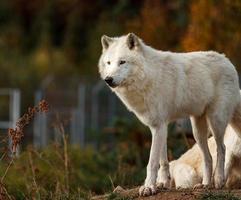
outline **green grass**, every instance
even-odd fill
[[[135,154],[131,155],[128,151],[122,151],[122,147],[112,150],[99,150],[97,151],[90,147],[84,148],[73,146],[68,146],[67,159],[64,155],[64,149],[62,146],[53,144],[44,149],[40,150],[29,148],[21,153],[19,157],[14,159],[13,165],[9,169],[3,182],[9,194],[16,199],[69,199],[88,199],[92,196],[112,192],[117,185],[122,185],[129,187],[139,184],[144,180],[145,173],[144,172],[145,169],[143,165],[136,163]],[[5,160],[0,162],[0,177],[2,177],[7,169],[9,161]],[[112,194],[112,199],[126,200],[126,198],[122,198],[117,196],[114,198]],[[66,167],[66,158],[68,164]],[[123,152],[121,155],[119,151]]]
[[[200,198],[200,200],[241,200],[241,198],[237,197],[230,193],[214,193],[208,192],[210,193],[203,194]]]
[[[61,141],[54,143],[43,149],[36,149],[32,147],[28,147],[23,150],[19,157],[15,158],[13,164],[9,169],[3,183],[9,194],[16,199],[54,199],[89,199],[90,197],[102,194],[111,193],[115,187],[119,185],[128,188],[132,188],[143,183],[145,176],[147,163],[149,155],[151,138],[148,130],[143,126],[132,121],[116,120],[114,127],[115,132],[111,133],[98,133],[100,137],[96,139],[98,148],[89,147],[81,148],[78,146],[70,146],[67,142]],[[0,178],[4,175],[10,161],[6,159],[0,161]],[[131,198],[126,198],[113,194],[108,198],[118,200],[126,200]],[[182,143],[182,138],[178,140]],[[62,137],[62,141],[66,137]]]

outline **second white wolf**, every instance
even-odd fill
[[[201,153],[199,148],[196,143],[192,148],[185,153],[178,159],[170,162],[170,170],[172,186],[174,186],[177,188],[193,188],[196,184],[201,184],[203,176],[202,159]],[[226,177],[227,181],[224,187],[229,188],[236,189],[241,187],[241,139],[236,132],[231,126],[228,126],[226,130],[224,138],[224,142],[226,146],[225,167]],[[213,166],[216,166],[216,144],[213,136],[208,140],[208,144],[213,160]]]
[[[134,34],[131,33],[125,36],[112,38],[105,36],[102,37],[102,41],[103,51],[99,61],[99,71],[101,76],[127,107],[130,111],[134,112],[141,121],[150,128],[152,135],[152,142],[149,161],[147,167],[147,173],[144,185],[139,189],[140,195],[146,196],[156,193],[156,181],[160,187],[168,187],[170,183],[169,165],[167,157],[167,126],[170,121],[185,117],[190,116],[195,139],[201,150],[204,163],[203,178],[201,187],[211,186],[212,168],[212,159],[207,142],[207,133],[210,128],[217,144],[217,163],[214,173],[214,183],[216,188],[222,187],[225,183],[224,171],[225,153],[225,146],[223,140],[225,130],[229,122],[236,128],[241,128],[241,101],[239,93],[239,84],[237,71],[230,61],[223,55],[212,51],[204,52],[177,53],[160,51],[147,46],[143,41]]]

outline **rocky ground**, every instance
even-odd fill
[[[167,190],[159,190],[157,194],[153,196],[147,197],[139,197],[138,192],[139,188],[129,189],[124,190],[124,189],[119,186],[112,192],[114,193],[98,196],[93,197],[92,200],[106,200],[104,199],[111,200],[133,200],[131,199],[140,200],[197,200],[195,199],[204,200],[241,200],[241,190],[173,190],[175,189]]]

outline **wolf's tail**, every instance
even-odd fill
[[[240,138],[241,138],[241,101],[240,101],[234,113],[230,123],[232,127]]]

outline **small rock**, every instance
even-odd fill
[[[124,191],[124,190],[121,186],[117,186],[113,191],[113,193],[120,193]]]

